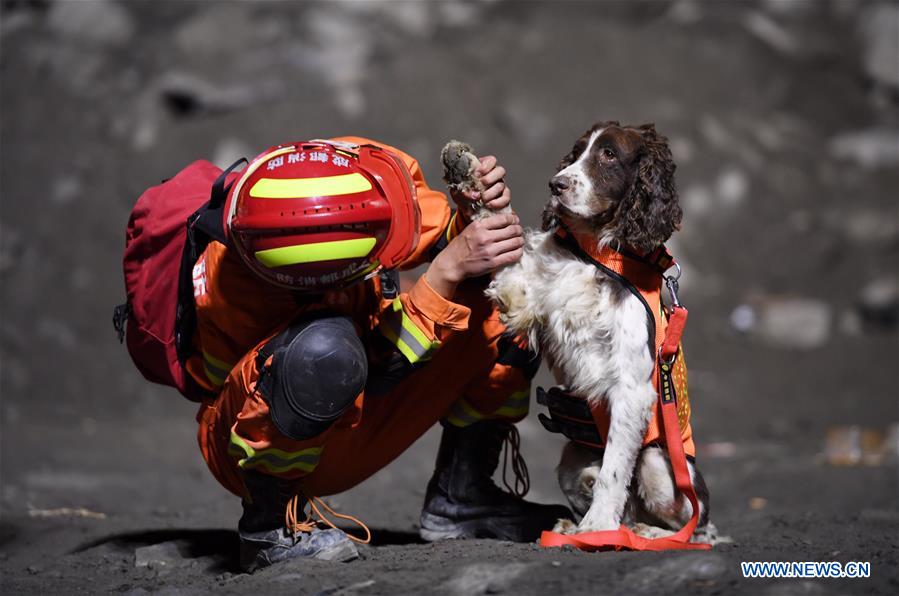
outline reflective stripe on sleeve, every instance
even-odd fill
[[[204,372],[209,379],[214,385],[219,386],[223,385],[233,366],[221,360],[214,357],[204,350],[203,355]]]
[[[436,340],[430,340],[414,323],[404,312],[401,300],[397,297],[392,304],[392,309],[385,311],[379,325],[379,329],[384,336],[397,347],[410,363],[414,364],[423,361],[429,360],[441,343]]]
[[[530,387],[529,389],[517,392],[511,394],[500,408],[493,413],[493,416],[498,416],[506,418],[518,418],[527,415],[529,408]]]
[[[465,398],[461,398],[455,402],[446,417],[446,421],[454,426],[461,427],[466,427],[487,417],[477,411],[469,404]]]
[[[307,473],[313,471],[319,462],[323,447],[314,447],[293,452],[289,452],[274,448],[255,450],[239,437],[236,433],[232,431],[228,451],[230,455],[239,458],[238,465],[241,469],[261,468],[271,473],[281,473],[293,470],[299,470]]]
[[[527,415],[529,408],[530,388],[510,394],[504,403],[496,410],[489,414],[482,414],[477,410],[464,398],[457,400],[453,405],[445,419],[448,423],[458,427],[464,427],[485,419],[519,419]]]

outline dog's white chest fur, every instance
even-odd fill
[[[578,527],[579,531],[608,530],[618,527],[627,496],[627,490],[656,396],[652,381],[653,359],[648,346],[647,315],[642,302],[619,283],[590,264],[583,263],[553,239],[552,233],[528,233],[524,255],[519,262],[497,273],[488,290],[488,295],[501,305],[504,321],[513,333],[527,334],[531,346],[539,349],[551,368],[559,384],[572,393],[588,400],[592,407],[603,406],[610,410],[610,423],[602,466],[593,489],[593,503]]]
[[[528,335],[531,345],[540,348],[558,383],[573,393],[594,401],[601,399],[614,399],[614,388],[622,383],[632,388],[636,382],[650,383],[653,364],[647,345],[648,336],[646,312],[641,302],[618,282],[605,275],[594,266],[581,261],[554,240],[551,233],[529,233],[524,255],[520,262],[497,273],[488,293],[504,307],[506,321],[513,332]]]

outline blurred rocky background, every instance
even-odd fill
[[[271,2],[208,1],[3,0],[0,7],[0,579],[6,593],[97,591],[195,593],[216,589],[228,592],[384,593],[434,591],[453,593],[628,591],[632,593],[896,593],[899,412],[899,3],[855,0],[517,2],[512,0]],[[234,527],[240,505],[209,476],[195,446],[194,405],[140,377],[111,329],[111,307],[123,299],[121,260],[127,216],[139,193],[201,156],[223,166],[282,141],[346,134],[366,135],[405,149],[419,159],[432,186],[440,185],[438,152],[448,138],[461,138],[507,165],[515,209],[535,227],[555,164],[587,126],[607,118],[629,123],[652,121],[672,141],[685,220],[671,247],[684,267],[683,298],[691,313],[686,339],[699,458],[712,492],[714,522],[734,541],[703,555],[550,552],[488,541],[432,546],[416,544],[416,522],[438,437],[433,431],[384,472],[332,502],[376,527],[376,546],[352,565],[290,564],[249,577],[234,574]],[[871,580],[741,580],[740,560],[871,560]],[[560,500],[553,470],[562,442],[536,425],[536,405],[521,430],[537,501]]]

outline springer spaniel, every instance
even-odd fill
[[[580,259],[553,238],[559,225],[574,235],[591,239],[597,249],[605,245],[646,255],[664,243],[679,226],[682,214],[674,183],[675,166],[666,140],[651,124],[633,128],[613,121],[596,124],[577,141],[550,182],[551,197],[544,211],[542,232],[527,231],[525,252],[520,262],[497,272],[487,294],[498,304],[511,333],[523,335],[544,355],[559,385],[567,392],[587,400],[591,407],[601,404],[608,408],[610,424],[603,453],[570,442],[564,449],[558,471],[560,485],[580,521],[560,520],[555,529],[566,534],[617,529],[623,522],[645,537],[665,536],[684,525],[692,516],[692,504],[677,491],[666,450],[644,446],[642,441],[658,397],[652,379],[656,355],[650,351],[646,309],[638,298],[628,292],[620,282]],[[700,520],[694,541],[709,541],[708,492],[701,474],[691,460],[689,470],[700,504]]]

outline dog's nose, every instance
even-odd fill
[[[566,176],[559,175],[554,177],[550,180],[549,185],[551,192],[555,195],[559,195],[562,191],[567,190],[570,186],[570,179]]]

